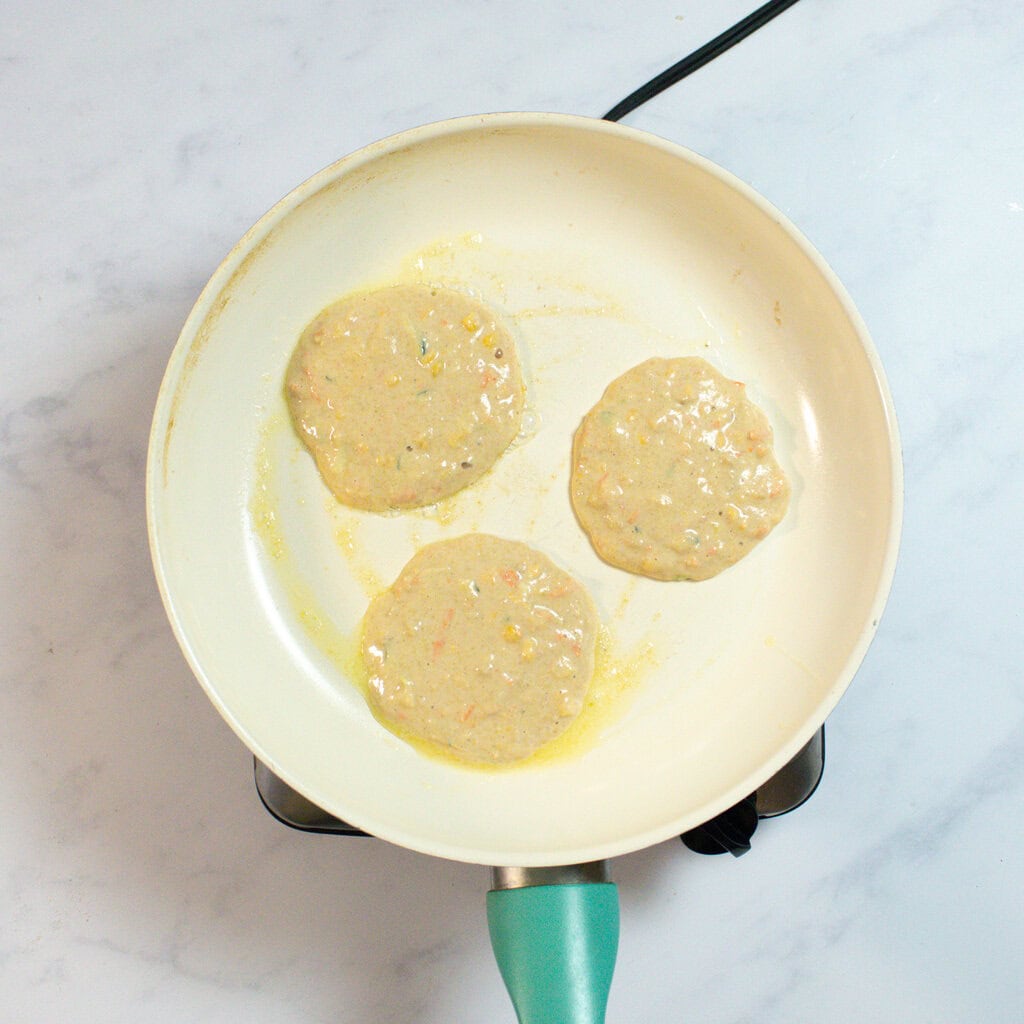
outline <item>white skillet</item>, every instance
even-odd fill
[[[677,145],[617,124],[554,114],[496,114],[436,123],[375,143],[327,168],[290,193],[249,231],[214,274],[192,311],[171,357],[155,413],[148,463],[147,514],[157,579],[177,639],[206,693],[245,744],[277,775],[326,811],[384,839],[428,854],[491,865],[565,865],[609,858],[681,834],[751,793],[791,758],[821,725],[849,684],[874,634],[894,572],[902,510],[901,462],[892,404],[877,355],[853,304],[819,255],[779,212],[732,175]],[[580,578],[592,592],[609,632],[612,691],[567,754],[514,770],[482,771],[425,756],[380,727],[352,680],[352,650],[366,604],[423,542],[479,529],[531,543]],[[514,323],[529,382],[528,429],[489,476],[438,510],[388,517],[352,512],[333,501],[287,423],[281,377],[300,330],[321,308],[349,291],[402,280],[420,280],[470,290]],[[664,583],[634,578],[599,561],[573,516],[567,492],[572,433],[612,378],[651,355],[699,354],[746,385],[774,424],[777,454],[794,487],[788,517],[747,559],[709,582]]]

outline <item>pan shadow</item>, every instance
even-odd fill
[[[145,527],[144,474],[150,420],[163,370],[187,306],[121,316],[104,349],[115,354],[107,364],[93,366],[63,392],[36,398],[4,415],[1,475],[13,512],[6,525],[11,556],[7,570],[19,599],[6,616],[12,644],[7,695],[5,786],[19,812],[10,826],[26,838],[16,854],[42,876],[42,885],[62,897],[64,934],[97,957],[96,990],[129,989],[146,1001],[201,1007],[207,1019],[348,1021],[354,1024],[462,1019],[459,1007],[476,1006],[490,1019],[511,1019],[512,1013],[490,953],[484,916],[486,869],[431,859],[371,839],[308,835],[283,828],[264,811],[253,787],[251,758],[197,686],[171,634],[154,580]]]

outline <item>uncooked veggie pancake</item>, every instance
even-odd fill
[[[784,517],[791,488],[773,453],[773,431],[765,414],[745,396],[743,383],[729,380],[701,358],[689,357],[647,360],[616,379],[582,421],[574,440],[571,494],[576,515],[602,560],[627,571],[661,580],[702,580],[713,576],[745,557]]]
[[[285,392],[293,424],[312,455],[327,486],[347,506],[378,512],[431,505],[479,479],[496,461],[519,432],[525,391],[513,337],[486,306],[456,291],[422,285],[397,285],[346,297],[322,311],[302,333],[287,369]]]
[[[524,544],[485,534],[470,534],[425,546],[410,560],[393,585],[373,600],[364,618],[361,651],[369,673],[369,702],[379,718],[400,734],[430,741],[458,758],[500,765],[525,758],[566,730],[580,712],[593,673],[598,621],[594,605],[582,585],[539,552]]]

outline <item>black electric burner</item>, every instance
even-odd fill
[[[730,853],[738,857],[748,851],[759,820],[781,816],[801,806],[815,791],[823,774],[825,749],[823,726],[796,756],[751,795],[709,821],[683,834],[680,838],[687,847],[696,853],[713,854]],[[261,762],[254,758],[255,781],[258,794],[267,811],[283,824],[301,831],[351,836],[368,836],[364,832],[329,814],[290,787]]]

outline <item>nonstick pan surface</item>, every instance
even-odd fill
[[[554,114],[495,114],[441,122],[376,143],[317,174],[274,207],[235,247],[202,292],[171,357],[155,413],[148,465],[147,512],[156,573],[173,629],[198,680],[237,735],[275,773],[326,811],[386,840],[430,854],[485,864],[554,865],[602,859],[646,846],[698,825],[751,792],[792,757],[820,726],[851,681],[877,626],[894,572],[902,507],[901,463],[892,404],[877,355],[851,300],[818,254],[781,214],[732,175],[677,145],[617,124]],[[426,755],[384,729],[371,715],[356,680],[356,638],[367,603],[424,543],[477,530],[526,541],[577,576],[591,591],[606,627],[595,700],[571,738],[548,756],[508,770],[481,770]],[[342,507],[330,496],[288,422],[282,387],[285,366],[301,329],[324,306],[351,291],[400,281],[421,281],[468,290],[506,316],[516,333],[530,389],[525,433],[483,480],[435,509],[383,517]],[[710,581],[666,583],[633,577],[600,561],[573,516],[567,489],[573,431],[612,378],[654,355],[700,355],[746,386],[773,422],[777,454],[794,487],[785,521],[743,561]]]

